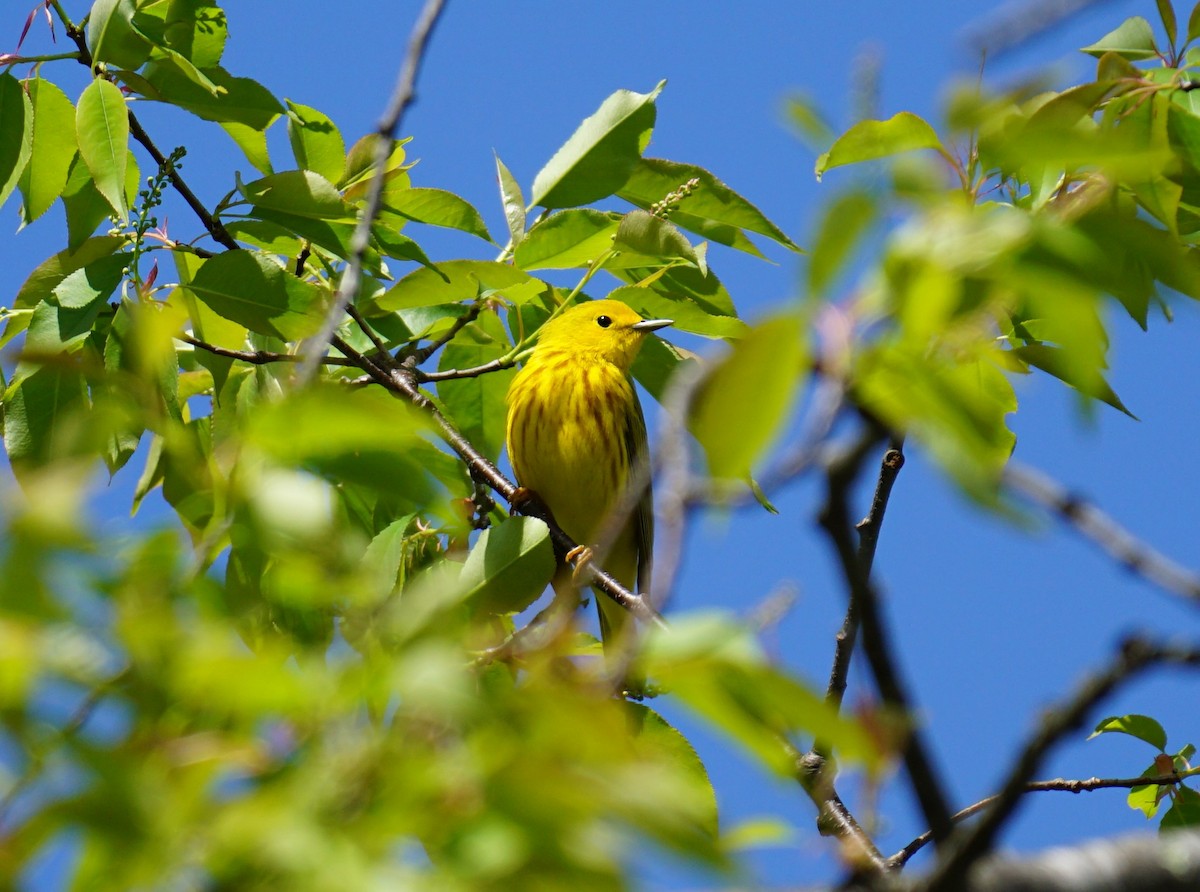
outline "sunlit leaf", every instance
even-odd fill
[[[24,201],[22,212],[24,221],[29,223],[41,216],[63,192],[71,165],[77,149],[74,134],[75,109],[68,98],[57,86],[42,78],[34,78],[26,83],[33,110],[32,150],[20,181],[20,187]],[[3,202],[3,189],[0,187],[0,202]]]
[[[32,153],[34,128],[34,107],[20,82],[7,71],[0,75],[0,115],[6,124],[0,130],[0,205],[6,200],[16,186]]]
[[[247,249],[225,252],[207,260],[186,288],[221,316],[257,332],[289,340],[297,340],[312,334],[319,329],[324,317],[325,303],[323,292],[315,286],[296,277],[282,267],[274,258]]]
[[[1134,16],[1127,19],[1118,27],[1091,45],[1082,48],[1083,52],[1098,57],[1107,52],[1115,53],[1127,59],[1138,60],[1152,58],[1158,54],[1151,25],[1146,19],[1140,16]]]
[[[509,231],[510,244],[515,247],[522,241],[526,230],[526,213],[524,199],[518,182],[497,154],[495,154],[496,169],[501,201]]]
[[[1152,717],[1134,714],[1115,716],[1103,719],[1096,726],[1089,739],[1108,733],[1122,733],[1147,742],[1158,750],[1165,752],[1167,739],[1166,733],[1159,722]]]
[[[901,112],[886,121],[868,120],[860,122],[852,127],[836,140],[827,152],[818,157],[815,169],[818,180],[828,170],[839,166],[881,158],[919,149],[939,149],[942,143],[933,128],[923,119],[909,112]]]
[[[331,183],[337,183],[344,175],[346,149],[340,131],[330,118],[316,109],[287,100],[288,115],[287,120],[289,139],[298,167],[319,174]]]
[[[552,208],[571,207],[586,204],[615,193],[628,180],[648,142],[655,122],[655,100],[665,85],[663,80],[647,95],[621,89],[608,97],[594,114],[586,119],[536,176],[532,188],[531,205]]]
[[[438,189],[413,187],[388,191],[384,206],[386,210],[417,222],[461,230],[490,242],[491,238],[481,216],[469,202],[450,192]]]
[[[466,599],[486,614],[516,613],[528,606],[544,591],[554,571],[555,559],[546,524],[536,518],[512,517],[482,533],[464,563],[459,583]]]
[[[124,97],[118,87],[103,79],[95,79],[82,91],[76,111],[76,130],[80,154],[90,171],[96,187],[120,217],[125,217],[128,212],[125,190],[129,128],[128,113]]]

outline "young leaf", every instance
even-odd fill
[[[693,247],[674,225],[641,209],[629,212],[622,218],[613,241],[613,247],[620,251],[633,253],[649,257],[668,259],[684,259],[704,271],[705,267]]]
[[[324,315],[323,292],[315,286],[292,275],[272,257],[249,250],[233,250],[214,256],[206,261],[186,288],[221,316],[245,326],[253,331],[291,341],[298,340],[313,334],[320,328]]]
[[[356,219],[353,210],[343,199],[331,182],[319,174],[309,170],[294,170],[271,175],[239,186],[240,193],[257,208],[269,210],[311,219],[352,222]]]
[[[1173,7],[1172,0],[1156,0],[1157,8],[1167,36],[1169,45],[1174,48],[1177,37],[1177,22],[1175,13]]]
[[[1094,44],[1082,48],[1082,52],[1098,57],[1107,52],[1112,52],[1129,60],[1139,60],[1153,58],[1158,54],[1151,25],[1144,17],[1136,16],[1127,19],[1116,29],[1107,34]]]
[[[481,290],[492,290],[511,301],[521,303],[537,297],[549,286],[508,264],[486,261],[457,260],[439,263],[436,270],[418,269],[406,276],[374,301],[381,310],[392,310],[455,303],[474,299]]]
[[[529,230],[514,252],[514,260],[517,266],[527,270],[585,267],[611,247],[622,215],[588,208],[572,208],[550,214]]]
[[[498,154],[494,152],[501,199],[512,247],[519,245],[524,237],[526,224],[526,215],[524,199],[519,184],[501,160]]]
[[[1200,37],[1200,1],[1194,7],[1189,15],[1187,30],[1186,41],[1189,43]]]
[[[59,363],[38,368],[27,374],[18,374],[5,391],[3,400],[4,416],[4,442],[9,459],[15,471],[21,472],[26,466],[42,464],[52,457],[57,434],[79,409],[87,407],[85,378],[75,366]]]
[[[547,526],[541,520],[525,517],[511,517],[481,534],[463,565],[459,584],[464,597],[478,610],[486,614],[517,613],[529,606],[545,589],[555,569],[555,560]]]
[[[386,210],[413,221],[461,230],[490,242],[491,237],[482,218],[474,207],[464,199],[450,192],[439,189],[414,187],[394,190],[387,193],[384,204]]]
[[[855,125],[835,141],[828,151],[818,157],[815,167],[816,176],[819,181],[826,171],[835,167],[886,157],[918,149],[941,149],[941,142],[933,128],[922,118],[909,112],[901,112],[886,121],[864,120]]]
[[[140,67],[149,57],[152,46],[133,24],[133,18],[137,13],[137,0],[96,0],[88,16],[86,31],[87,44],[94,61],[109,63],[115,67],[134,70]]]
[[[1148,716],[1132,714],[1121,716],[1113,716],[1100,721],[1088,739],[1092,739],[1104,733],[1123,733],[1145,741],[1161,752],[1165,752],[1167,739],[1166,732],[1158,721]]]
[[[800,251],[799,247],[756,207],[704,168],[661,159],[641,158],[627,181],[617,192],[618,196],[643,209],[647,209],[670,193],[693,180],[699,182],[671,213],[669,219],[676,225],[717,243],[724,244],[761,257],[760,251],[744,236],[743,230],[765,236],[794,251]]]
[[[289,139],[298,167],[318,173],[331,183],[337,183],[344,175],[346,163],[346,148],[339,130],[330,118],[316,109],[286,100],[288,110],[287,125]]]
[[[54,84],[42,78],[32,78],[26,84],[33,112],[32,151],[20,181],[20,187],[24,201],[22,212],[24,222],[29,223],[41,216],[63,192],[77,147],[74,137],[75,109],[68,97]]]
[[[875,201],[865,192],[851,191],[840,196],[828,205],[822,220],[812,247],[808,268],[809,287],[812,294],[822,293],[833,281],[852,252],[857,242],[875,219],[877,210]]]
[[[714,363],[697,391],[691,414],[691,430],[705,449],[711,476],[722,479],[741,479],[750,475],[755,465],[785,424],[799,386],[806,373],[804,362],[806,348],[798,317],[789,313],[757,324],[735,344],[728,355]]]
[[[122,219],[128,215],[125,187],[128,153],[129,123],[125,99],[118,87],[104,79],[95,79],[82,91],[76,111],[76,131],[80,153],[99,191]]]
[[[33,106],[21,83],[7,71],[0,75],[0,117],[5,123],[0,129],[0,206],[6,200],[16,186],[30,158],[33,146],[34,118]]]
[[[624,286],[613,290],[606,297],[623,302],[637,310],[646,318],[669,318],[673,320],[673,328],[712,338],[737,338],[745,336],[749,329],[746,323],[736,317],[713,314],[685,297],[675,295],[668,297],[650,288],[639,286]]]
[[[1171,795],[1173,800],[1171,808],[1164,814],[1160,824],[1160,830],[1165,831],[1170,830],[1200,827],[1200,793],[1182,784],[1174,788]]]
[[[628,180],[648,142],[655,122],[656,112],[654,103],[666,82],[662,81],[647,95],[620,89],[607,98],[593,115],[587,118],[535,177],[530,205],[556,208],[580,206],[613,194]]]

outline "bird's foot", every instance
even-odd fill
[[[572,579],[575,586],[580,587],[586,585],[590,578],[593,568],[593,561],[594,553],[591,547],[579,544],[564,556],[567,563],[573,565]]]

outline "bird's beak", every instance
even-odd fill
[[[652,319],[650,320],[643,320],[633,324],[630,329],[642,332],[648,332],[657,330],[674,324],[672,319]]]

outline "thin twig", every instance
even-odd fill
[[[296,354],[280,353],[265,351],[241,351],[225,348],[205,342],[187,334],[180,334],[177,339],[192,346],[213,354],[257,365],[263,365],[273,363],[298,363],[302,358]],[[357,367],[357,363],[343,357],[327,356],[322,358],[322,363],[330,366]]]
[[[412,364],[419,365],[424,362],[451,340],[467,325],[476,320],[483,308],[483,303],[477,299],[466,311],[455,320],[447,331],[424,347],[414,351],[412,355]],[[467,377],[465,374],[458,377]]]
[[[1091,502],[1072,493],[1059,483],[1036,469],[1016,463],[1010,463],[1004,473],[1004,483],[1031,501],[1055,513],[1078,532],[1098,545],[1114,559],[1132,572],[1161,588],[1200,604],[1200,575],[1167,557],[1136,537]]]
[[[828,494],[820,519],[835,549],[852,598],[857,601],[863,637],[863,648],[883,701],[904,715],[913,716],[912,702],[901,680],[885,631],[877,594],[862,566],[852,536],[847,505],[849,490],[867,453],[876,446],[880,436],[871,429],[827,470]],[[920,729],[914,726],[910,728],[903,745],[903,758],[908,776],[925,819],[939,844],[951,834],[953,826],[943,787],[935,771]]]
[[[464,369],[452,369],[428,372],[417,369],[414,370],[419,381],[423,383],[427,382],[431,383],[436,382],[450,380],[471,378],[509,368],[515,364],[512,360],[505,361],[502,357],[476,367]]]
[[[873,841],[842,801],[835,788],[832,774],[829,770],[828,760],[823,756],[810,752],[805,754],[793,753],[796,770],[795,777],[818,810],[817,826],[822,835],[835,837],[851,848],[851,862],[864,863],[878,873],[888,869],[888,864]]]
[[[1005,783],[978,823],[969,828],[959,828],[943,848],[944,854],[930,876],[926,892],[946,892],[960,887],[963,878],[972,865],[990,850],[997,835],[1010,816],[1051,747],[1067,734],[1081,727],[1092,708],[1119,686],[1150,666],[1164,663],[1200,668],[1200,649],[1156,644],[1140,638],[1131,638],[1124,642],[1116,659],[1104,670],[1087,680],[1067,702],[1046,711],[1040,727],[1027,743],[1009,772]]]
[[[1184,773],[1175,773],[1153,777],[1122,778],[1056,779],[1030,782],[1025,786],[1024,793],[1054,791],[1069,792],[1075,794],[1103,789],[1127,789],[1140,786],[1171,786],[1182,782],[1185,778]],[[932,840],[932,834],[926,831],[886,860],[891,869],[900,869],[918,852]],[[952,819],[956,824],[984,810],[998,799],[998,795],[991,795],[957,812]]]
[[[883,456],[870,511],[855,527],[859,534],[858,558],[864,574],[869,578],[872,570],[879,536],[891,491],[904,462],[901,441],[895,440]],[[854,597],[850,597],[842,626],[835,638],[835,652],[827,687],[826,702],[840,710],[848,680],[848,675],[859,626],[859,605]],[[819,742],[813,748],[827,756]]]
[[[365,254],[369,245],[371,229],[380,210],[385,179],[385,166],[405,113],[415,97],[416,81],[428,44],[445,4],[445,0],[426,0],[412,31],[405,56],[388,107],[377,125],[374,170],[365,204],[351,239],[351,255],[322,328],[309,342],[307,356],[298,369],[297,380],[301,386],[311,379],[319,364],[320,357],[331,342],[342,315],[359,288]]]
[[[371,327],[353,304],[347,304],[346,311],[351,318],[371,341],[381,356],[391,356],[389,347]]]

